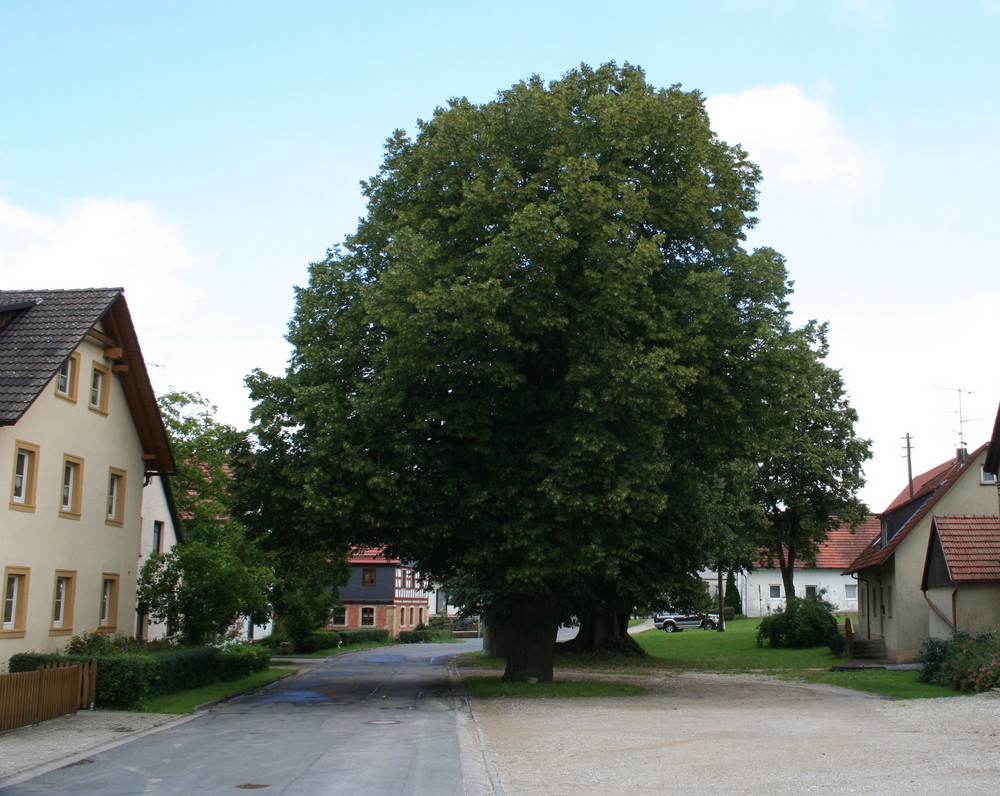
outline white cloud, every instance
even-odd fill
[[[714,128],[723,140],[740,144],[764,171],[764,190],[781,189],[817,195],[843,205],[848,204],[864,190],[877,182],[884,170],[883,165],[849,139],[822,100],[811,99],[799,86],[787,83],[774,86],[759,86],[737,94],[719,94],[708,97],[706,103]]]
[[[88,198],[76,202],[59,215],[47,216],[29,211],[0,198],[0,283],[7,289],[32,288],[124,287],[132,313],[150,324],[161,326],[172,322],[185,310],[178,305],[181,298],[190,295],[187,277],[200,262],[183,241],[177,227],[150,205],[142,202]]]

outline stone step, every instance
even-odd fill
[[[884,639],[855,639],[850,642],[849,650],[851,659],[885,659],[887,656],[887,651]]]

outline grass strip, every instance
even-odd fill
[[[242,694],[268,684],[296,672],[288,669],[268,669],[237,680],[222,682],[157,697],[143,703],[140,709],[143,712],[171,714],[180,714],[191,713],[201,704]]]
[[[566,698],[582,697],[586,698],[601,697],[630,697],[647,693],[648,689],[638,685],[596,681],[565,680],[543,683],[503,682],[499,676],[487,676],[473,675],[464,678],[465,687],[469,695],[482,698],[497,697]]]
[[[855,671],[803,671],[794,673],[784,672],[777,675],[783,679],[794,681],[832,685],[882,696],[895,700],[921,699],[963,696],[961,692],[941,686],[923,682],[918,679],[919,672],[914,670],[859,670]]]

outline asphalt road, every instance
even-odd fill
[[[313,794],[360,794],[364,796],[446,795],[489,790],[484,764],[465,725],[461,701],[452,696],[445,661],[454,654],[481,648],[481,640],[473,639],[453,643],[398,646],[339,655],[256,694],[238,698],[193,719],[20,784],[0,789],[1,794],[212,794],[259,789],[273,795],[306,796]]]

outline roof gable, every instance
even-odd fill
[[[931,511],[957,482],[969,472],[975,472],[978,478],[978,468],[974,464],[987,448],[985,444],[964,457],[958,457],[925,473],[920,479],[932,474],[931,478],[926,478],[920,491],[916,491],[912,500],[899,504],[895,501],[885,513],[878,515],[881,521],[891,526],[887,543],[883,547],[881,530],[845,571],[852,572],[884,563],[895,550]]]
[[[951,583],[972,582],[1000,582],[1000,517],[987,515],[937,515],[933,518],[931,550],[937,540],[944,559]],[[927,579],[927,571],[925,566],[925,583]]]
[[[147,472],[173,472],[174,461],[122,288],[88,288],[71,290],[34,290],[0,291],[0,425],[14,425],[41,394],[65,361],[101,321],[106,336],[121,350],[113,370],[120,380],[142,446]]]

